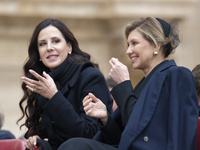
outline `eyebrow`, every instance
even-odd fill
[[[56,36],[51,38],[52,39],[60,38],[59,39],[61,38],[57,36]],[[47,40],[40,40],[37,42],[42,42]]]
[[[136,39],[132,39],[129,41],[126,42],[128,43],[129,42],[138,41]]]

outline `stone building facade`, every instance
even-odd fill
[[[132,70],[130,62],[127,56],[125,55],[126,47],[124,39],[124,27],[131,21],[137,18],[145,16],[154,16],[162,18],[170,22],[174,22],[178,23],[182,40],[181,44],[170,58],[174,58],[178,65],[188,67],[191,71],[200,61],[200,5],[199,0],[0,0],[0,71],[0,107],[5,115],[5,123],[3,128],[12,131],[17,138],[24,133],[25,129],[19,130],[19,125],[16,125],[16,121],[21,115],[18,104],[22,94],[21,85],[22,67],[27,57],[27,49],[29,41],[35,26],[44,19],[50,17],[59,19],[65,23],[71,30],[79,42],[80,48],[84,51],[90,53],[94,62],[99,63],[101,70],[105,77],[108,77],[110,66],[108,62],[111,57],[116,57],[128,66],[131,73],[131,79],[134,86],[142,77],[143,73],[136,70]]]

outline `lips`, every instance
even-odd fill
[[[138,57],[137,56],[134,56],[130,57],[132,63],[134,63]]]
[[[59,56],[57,55],[50,55],[46,57],[48,58],[46,59],[50,60],[54,60]]]

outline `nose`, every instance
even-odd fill
[[[128,55],[132,53],[133,52],[130,46],[127,48],[126,54]]]
[[[52,51],[53,49],[53,48],[50,42],[49,44],[48,42],[47,47],[47,51]]]

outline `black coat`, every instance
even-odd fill
[[[82,101],[85,96],[90,92],[92,93],[100,99],[107,105],[108,111],[112,111],[112,99],[105,80],[103,75],[99,71],[93,67],[93,65],[89,62],[79,65],[75,65],[66,60],[64,63],[51,73],[49,74],[54,80],[59,91],[49,100],[41,96],[39,96],[38,106],[42,108],[42,127],[40,137],[43,138],[48,138],[48,141],[53,149],[57,149],[62,143],[70,138],[75,137],[83,137],[92,138],[96,133],[98,129],[97,122],[95,118],[90,117],[86,115],[83,109]]]

